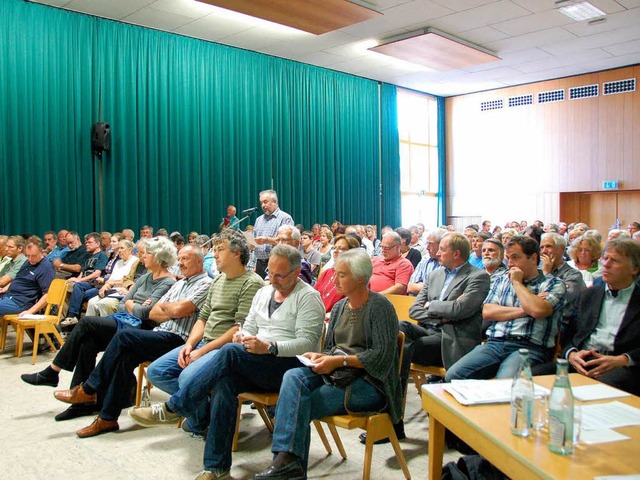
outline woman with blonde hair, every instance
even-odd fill
[[[598,271],[599,267],[598,262],[602,254],[602,246],[595,236],[587,235],[582,235],[574,240],[569,253],[571,261],[567,262],[571,267],[575,268],[581,272],[584,281],[588,288],[591,286],[595,277],[599,277]]]

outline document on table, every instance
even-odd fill
[[[455,398],[460,403],[464,405],[476,405],[502,403],[509,403],[511,398],[511,393],[512,379],[506,379],[502,380],[455,380],[448,384],[444,384],[443,388]],[[549,389],[542,387],[538,385],[534,385],[536,395],[549,394]]]
[[[572,391],[575,399],[582,401],[601,400],[605,399],[630,396],[630,394],[626,392],[604,384],[596,384],[594,385],[588,385],[577,387],[572,387]]]
[[[582,430],[594,430],[612,428],[635,425],[640,425],[640,409],[628,405],[617,401],[592,405],[584,405],[581,407],[582,411]]]
[[[581,428],[580,435],[580,443],[590,444],[594,444],[605,443],[616,441],[627,440],[631,437],[619,433],[611,429],[585,430]]]
[[[640,474],[632,474],[628,475],[610,475],[594,477],[594,480],[640,480]]]

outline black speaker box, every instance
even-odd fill
[[[91,138],[91,143],[92,153],[96,155],[101,155],[102,151],[109,151],[111,144],[111,134],[110,125],[106,123],[102,122],[94,123],[92,127]]]

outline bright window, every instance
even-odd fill
[[[424,224],[427,229],[431,229],[437,226],[438,210],[438,184],[439,174],[438,161],[437,100],[431,96],[402,89],[398,89],[398,116],[400,147],[401,194],[402,210],[402,226],[409,226],[419,222]]]

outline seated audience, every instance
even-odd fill
[[[495,238],[487,238],[482,245],[482,262],[484,270],[490,275],[491,283],[493,283],[498,276],[507,273],[507,269],[504,263],[504,244]]]
[[[640,287],[637,282],[640,271],[640,245],[630,240],[613,240],[605,245],[602,268],[602,276],[603,284],[584,290],[577,299],[577,320],[573,325],[572,336],[562,355],[569,361],[571,368],[581,374],[636,395],[640,395]]]
[[[203,270],[202,263],[202,250],[192,245],[182,249],[177,259],[184,278],[172,286],[153,307],[149,313],[151,330],[134,328],[126,328],[119,330],[108,344],[100,361],[86,381],[78,388],[55,392],[56,399],[72,405],[85,405],[97,402],[98,395],[103,397],[100,413],[90,425],[76,432],[81,439],[119,430],[118,419],[123,408],[131,406],[131,394],[136,385],[135,368],[142,362],[154,360],[169,351],[183,346],[206,298],[211,280]],[[32,374],[31,378],[37,380],[37,374]]]
[[[325,309],[327,313],[331,312],[333,307],[343,296],[338,291],[334,282],[335,268],[335,262],[343,252],[352,249],[361,247],[359,243],[355,237],[343,235],[338,235],[335,239],[333,249],[333,266],[327,267],[322,271],[314,288],[320,293]]]
[[[368,254],[372,257],[380,255],[380,240],[376,236],[376,229],[371,225],[367,225],[365,228],[365,234],[362,238],[362,244],[365,248]]]
[[[572,260],[566,263],[573,268],[579,270],[587,287],[592,285],[595,277],[600,276],[597,272],[599,268],[598,261],[602,253],[602,248],[600,242],[593,236],[584,234],[572,242],[569,254]]]
[[[297,367],[301,364],[295,355],[317,350],[324,322],[324,309],[318,293],[299,279],[301,256],[297,249],[287,245],[278,245],[271,249],[268,265],[271,283],[257,292],[241,332],[234,334],[233,343],[227,343],[183,386],[164,403],[130,409],[129,414],[134,421],[143,426],[175,426],[182,415],[189,418],[210,395],[210,423],[215,428],[209,428],[205,442],[204,461],[204,470],[196,480],[229,478],[232,460],[231,450],[238,404],[237,395],[244,391],[279,391],[286,370]]]
[[[86,251],[89,255],[83,263],[81,272],[78,276],[67,280],[67,285],[71,293],[67,318],[60,325],[67,326],[77,324],[80,311],[83,302],[97,295],[98,291],[96,280],[101,276],[107,263],[107,257],[101,249],[100,240],[100,236],[96,231],[85,236],[85,247]]]
[[[635,233],[640,232],[640,223],[638,222],[632,222],[628,224],[627,230],[630,235],[633,236]]]
[[[421,237],[422,233],[417,225],[413,225],[408,228],[411,234],[411,241],[409,246],[419,251],[422,257],[426,256],[426,249]]]
[[[301,235],[299,230],[297,227],[286,224],[278,228],[275,240],[275,245],[288,245],[300,250],[300,241]],[[311,285],[314,281],[310,263],[304,258],[301,259],[300,279]],[[268,271],[267,273],[266,281],[269,281]]]
[[[15,278],[22,267],[28,261],[24,254],[26,243],[25,239],[20,236],[12,236],[7,239],[5,246],[6,254],[8,260],[5,264],[4,268],[0,277],[0,294],[7,292],[10,284]]]
[[[489,238],[490,238],[490,234],[483,232],[476,232],[471,239],[471,252],[468,260],[471,265],[482,270],[483,266],[482,252],[483,242]]]
[[[382,252],[381,256],[373,258],[373,272],[370,283],[370,287],[373,291],[384,294],[406,294],[406,289],[414,269],[410,261],[403,257],[401,253],[402,238],[395,232],[391,231],[384,234],[381,244]]]
[[[60,258],[70,250],[67,244],[67,238],[68,230],[63,229],[58,232],[56,237],[57,243],[53,246],[54,248],[48,252],[47,257],[52,264],[56,259]],[[47,236],[45,233],[45,237]]]
[[[631,238],[631,234],[626,230],[618,229],[610,229],[608,233],[607,240],[608,241],[614,240],[617,239],[629,239]]]
[[[402,395],[397,370],[399,352],[396,347],[398,328],[398,321],[393,307],[387,299],[367,288],[372,270],[371,262],[366,252],[359,248],[340,254],[336,261],[336,287],[341,294],[347,297],[339,302],[332,311],[323,353],[308,352],[303,355],[315,363],[314,367],[293,368],[285,373],[276,410],[272,446],[274,458],[271,464],[265,471],[254,476],[255,479],[306,478],[310,440],[310,421],[330,415],[337,415],[355,412],[388,412],[393,422],[399,421],[402,414]],[[347,385],[339,384],[333,378],[346,367],[354,370],[353,377]]]
[[[147,377],[151,383],[169,394],[174,394],[194,377],[200,368],[213,358],[224,344],[231,342],[233,335],[245,320],[256,292],[264,285],[263,280],[255,273],[244,268],[249,257],[248,245],[243,235],[234,229],[225,229],[215,238],[214,249],[221,271],[213,281],[197,321],[191,330],[184,346],[173,349],[153,362],[147,369]],[[203,435],[209,424],[208,396],[183,423],[183,429],[198,435]]]
[[[441,239],[448,231],[441,228],[436,228],[428,233],[426,239],[426,254],[422,259],[415,269],[411,276],[409,284],[407,288],[407,294],[412,295],[417,295],[422,289],[426,281],[429,274],[441,265],[437,257],[437,253]]]
[[[214,257],[212,245],[213,245],[211,237],[205,234],[201,234],[196,237],[195,241],[195,245],[199,246],[204,252],[203,265],[204,270],[211,279],[215,278],[218,273],[219,273],[216,266],[216,262]]]
[[[40,372],[20,377],[26,382],[36,385],[58,386],[59,373],[62,369],[74,372],[70,387],[77,392],[95,368],[98,352],[103,352],[118,330],[126,327],[122,320],[118,321],[118,316],[100,317],[85,316],[80,320],[56,355],[51,365]],[[149,319],[149,313],[158,300],[168,291],[175,281],[168,271],[168,265],[176,262],[176,252],[171,242],[165,239],[152,239],[148,242],[146,252],[142,259],[149,272],[137,280],[135,284],[118,305],[118,313],[120,317],[127,317],[130,321],[139,323],[142,328],[148,329],[155,326]],[[101,407],[103,398],[97,398],[96,402],[88,400],[84,403],[75,404],[54,418],[59,421],[90,414]]]
[[[33,236],[26,241],[26,259],[8,286],[6,293],[0,300],[0,316],[12,314],[36,314],[46,306],[49,286],[54,277],[55,273],[49,261],[45,259],[43,242],[39,237]],[[16,245],[21,242],[14,240]],[[11,242],[14,237],[10,237],[9,242]]]
[[[85,247],[81,242],[78,233],[74,231],[67,232],[66,240],[69,251],[59,258],[53,261],[53,265],[56,271],[56,278],[68,279],[79,275],[82,270],[82,266],[87,258],[90,256],[86,251]]]
[[[319,271],[319,266],[321,262],[321,255],[313,246],[313,232],[306,230],[301,233],[300,240],[300,250],[301,256],[309,262],[313,276],[317,278]]]
[[[480,379],[513,377],[519,365],[519,348],[529,348],[529,358],[532,366],[544,363],[552,359],[555,351],[556,338],[564,304],[565,288],[562,281],[554,277],[547,277],[537,268],[540,257],[539,243],[528,237],[520,236],[511,239],[507,247],[507,256],[509,264],[509,273],[498,277],[493,283],[483,306],[483,319],[492,322],[487,331],[488,339],[485,343],[476,347],[447,370],[446,381],[471,378]]]
[[[322,227],[320,231],[319,240],[319,245],[318,250],[321,256],[321,260],[319,268],[321,271],[325,264],[332,258],[332,248],[333,234],[330,229]]]
[[[114,267],[110,277],[100,289],[97,296],[92,297],[88,302],[86,316],[100,316],[104,317],[116,313],[119,302],[128,292],[138,278],[147,272],[143,262],[139,260],[145,253],[146,240],[140,240],[136,248],[131,241],[124,239],[119,243],[118,249],[120,258]],[[133,255],[133,250],[137,250],[138,256]]]
[[[414,248],[410,247],[410,243],[412,239],[412,236],[410,230],[403,228],[396,228],[395,231],[400,236],[402,240],[400,249],[402,257],[403,257],[410,261],[414,269],[419,263],[422,259],[422,255],[420,251]]]

